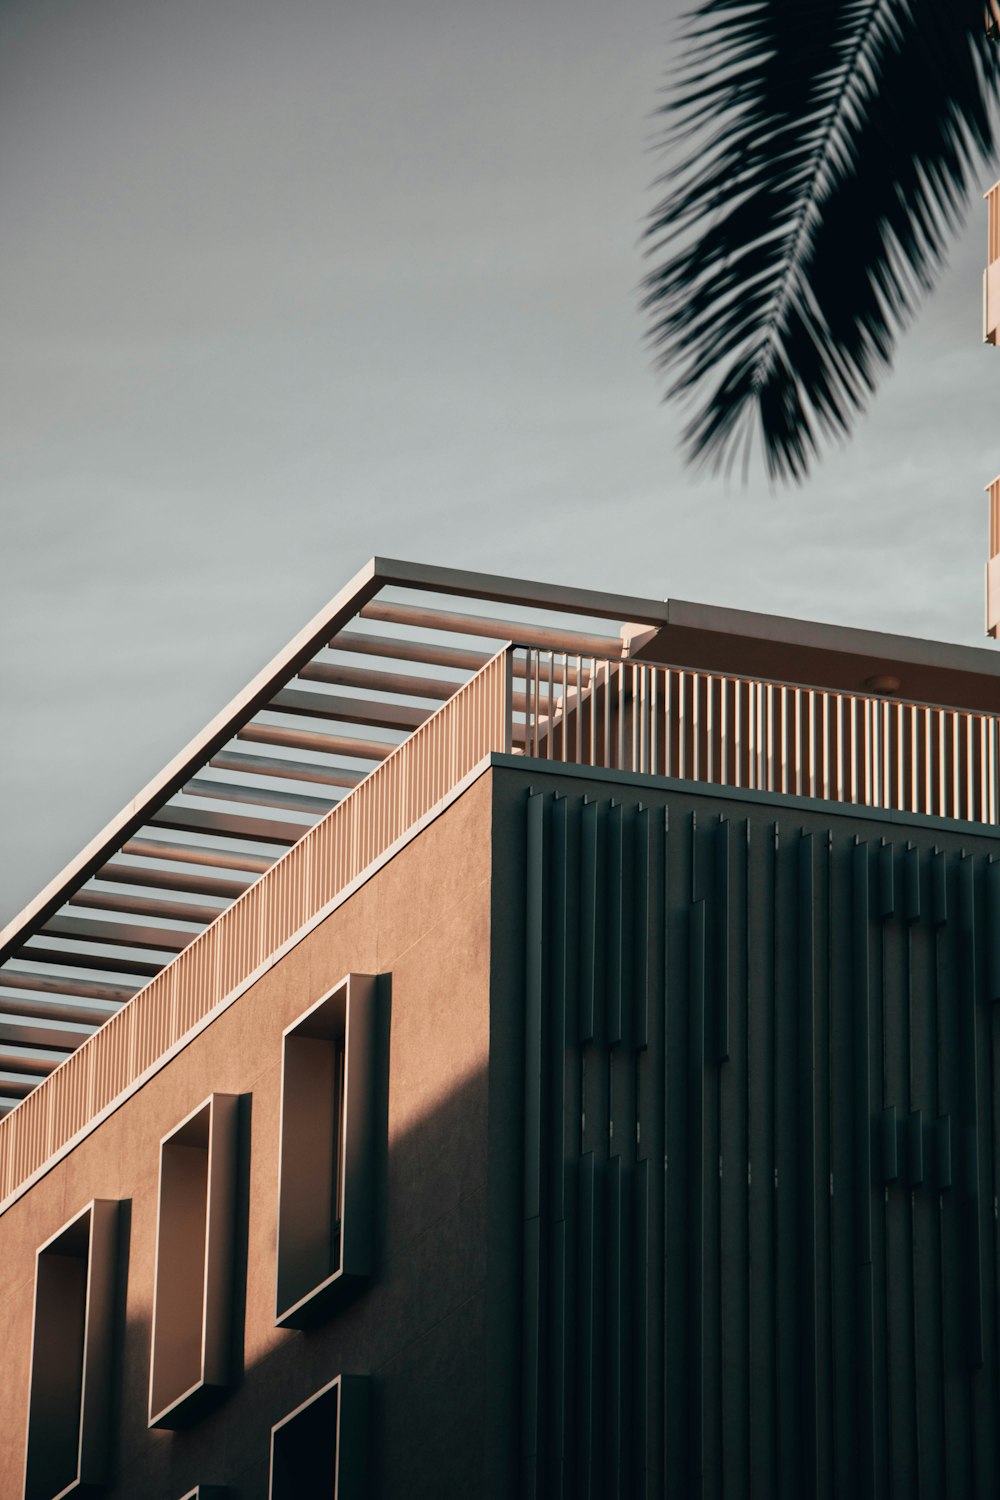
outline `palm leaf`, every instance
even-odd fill
[[[705,0],[688,21],[680,85],[666,106],[665,148],[680,160],[660,181],[666,192],[645,232],[658,266],[643,281],[657,363],[671,376],[667,395],[698,402],[684,436],[689,457],[727,466],[759,436],[770,476],[802,479],[823,438],[845,433],[891,360],[896,333],[932,284],[950,237],[962,222],[974,171],[993,149],[997,64],[985,31],[981,0]]]

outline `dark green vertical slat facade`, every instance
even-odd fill
[[[982,831],[916,820],[904,827],[811,804],[707,796],[642,779],[531,775],[503,771],[495,794],[510,822],[523,899],[524,1170],[521,1474],[525,1496],[714,1497],[790,1496],[987,1498],[1000,1493],[998,1394],[1000,1245],[995,1206],[1000,1179],[998,841]]]
[[[531,1500],[540,1495],[541,1461],[539,1423],[543,1389],[542,1330],[543,1233],[546,1226],[542,1214],[544,1159],[543,1083],[543,1034],[547,972],[551,962],[551,942],[547,940],[545,914],[547,887],[545,853],[546,811],[542,795],[528,795],[525,885],[525,1032],[524,1081],[525,1113],[523,1198],[524,1209],[523,1262],[522,1458],[523,1494]]]

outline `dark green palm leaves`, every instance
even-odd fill
[[[682,160],[661,182],[667,191],[646,230],[657,265],[644,282],[658,362],[671,378],[668,395],[694,398],[697,407],[685,433],[689,455],[719,466],[750,452],[756,432],[771,476],[802,478],[824,437],[845,432],[891,358],[895,335],[933,279],[951,233],[960,225],[981,158],[992,151],[998,53],[985,37],[983,0],[705,0],[689,20],[679,86],[667,108],[666,146]]]

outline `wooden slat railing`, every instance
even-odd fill
[[[436,805],[492,751],[516,751],[569,765],[581,764],[996,825],[1000,811],[1000,720],[994,715],[637,662],[507,646],[377,767],[128,1003],[0,1122],[0,1200],[4,1199],[121,1094]]]
[[[561,761],[894,810],[997,826],[1000,801],[1000,720],[997,715],[643,663],[517,648],[515,673],[523,668],[527,689],[524,711],[515,720],[514,733],[530,754]],[[591,685],[579,691],[572,685],[576,678]]]
[[[394,751],[166,967],[0,1121],[0,1198],[1,1202],[139,1078],[279,948],[447,795],[491,751],[509,748],[510,651],[505,648]]]

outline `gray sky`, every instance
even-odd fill
[[[0,600],[0,921],[16,912],[371,554],[395,555],[651,595],[681,597],[981,643],[986,483],[1000,467],[993,417],[1000,367],[979,341],[984,215],[977,207],[944,280],[902,346],[897,368],[848,448],[832,452],[805,488],[787,492],[693,477],[677,456],[678,413],[662,408],[637,309],[640,224],[652,201],[651,111],[671,56],[678,0],[613,7],[595,0],[519,0],[501,7],[461,0],[170,0],[5,0],[0,10],[0,442],[3,584]]]

